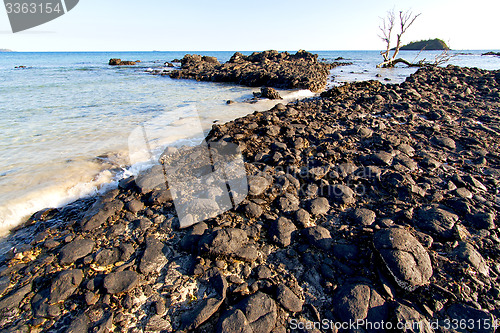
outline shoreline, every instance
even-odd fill
[[[114,178],[116,173],[121,173],[121,168],[129,164],[126,137],[128,130],[121,131],[125,133],[122,138],[118,130],[102,128],[97,124],[96,132],[102,140],[95,140],[95,150],[90,145],[80,144],[79,138],[89,139],[84,135],[87,130],[85,127],[69,123],[72,131],[68,138],[75,136],[75,140],[62,140],[62,146],[73,147],[66,149],[61,158],[51,156],[55,154],[59,154],[58,145],[41,143],[45,140],[50,141],[58,136],[44,133],[43,126],[34,126],[38,131],[37,138],[33,139],[28,137],[25,141],[29,143],[33,142],[32,147],[38,147],[40,152],[45,146],[47,153],[39,159],[34,159],[34,164],[27,156],[36,156],[37,149],[28,150],[25,154],[21,149],[14,150],[14,154],[9,154],[10,160],[6,160],[5,167],[8,172],[2,181],[4,191],[0,195],[4,198],[3,205],[0,209],[0,221],[5,222],[0,228],[3,236],[15,225],[22,221],[17,216],[23,216],[27,218],[35,212],[48,206],[61,207],[55,203],[72,201],[86,193],[92,193],[95,189],[93,182],[101,186],[105,179]],[[216,108],[233,111],[237,116],[243,115],[239,107],[246,109],[242,102],[226,107],[224,99],[217,104],[217,99],[223,97],[232,98],[238,101],[240,97],[246,99],[247,92],[236,87],[233,92],[230,85],[226,85],[219,89],[218,87],[206,88],[210,83],[179,84],[173,91],[177,94],[186,84],[189,88],[199,89],[206,94],[220,90],[219,94],[214,96],[214,102],[203,100],[202,92],[192,98],[202,104],[193,104],[202,107],[200,111],[205,121],[209,123],[217,119],[226,119],[226,114],[220,114]],[[134,110],[127,115],[125,121],[126,125],[134,121],[134,117],[139,120],[148,117],[176,111],[177,107],[173,104],[165,106],[165,112],[153,104],[146,116],[141,112],[134,116]],[[141,72],[142,80],[157,81],[159,80]],[[256,110],[262,110],[266,108],[265,103],[258,103],[253,106]],[[57,122],[52,120],[47,126],[57,132],[57,126],[50,127]],[[69,107],[68,114],[87,111],[74,110]],[[116,124],[120,123],[120,117],[116,116],[111,122]],[[16,194],[8,192],[9,187],[17,190]],[[98,149],[107,139],[106,146],[103,150]],[[75,149],[76,157],[67,153]],[[23,177],[30,180],[29,186],[24,182]],[[214,114],[211,120],[205,113]],[[35,173],[40,168],[45,172],[42,177],[42,172]],[[116,136],[109,135],[105,132],[112,133],[117,132]],[[20,159],[15,159],[16,154],[22,155]],[[61,173],[50,171],[62,169]],[[105,155],[111,156],[108,158],[100,158]],[[110,104],[108,111],[114,107]],[[250,90],[248,99],[252,94]],[[100,179],[94,179],[100,175]],[[3,151],[9,153],[8,149]]]
[[[390,318],[406,321],[405,313],[429,323],[433,319],[456,318],[461,313],[472,318],[490,319],[500,317],[498,296],[500,267],[494,263],[500,258],[497,185],[500,174],[498,140],[500,125],[498,117],[500,72],[454,67],[420,70],[400,85],[383,85],[371,82],[352,84],[323,93],[321,97],[273,107],[214,127],[207,137],[207,142],[232,141],[240,144],[249,177],[250,195],[238,208],[187,229],[178,229],[175,211],[166,189],[142,190],[129,180],[102,197],[64,208],[51,219],[49,214],[20,232],[33,233],[33,243],[12,252],[0,268],[1,281],[10,280],[0,300],[4,328],[32,327],[37,323],[40,330],[60,327],[136,327],[156,331],[200,328],[223,331],[232,323],[253,328],[254,332],[284,331],[290,318],[312,323],[317,316],[340,321],[358,317],[357,307],[375,316],[358,319],[382,320]],[[81,228],[92,219],[97,227],[85,232]],[[211,297],[204,301],[198,297],[204,289]],[[160,277],[164,282],[160,289],[153,288]],[[144,305],[150,306],[143,321]],[[92,310],[101,314],[92,318]],[[190,302],[186,292],[194,297]]]
[[[94,177],[87,177],[88,182],[80,182],[69,185],[71,181],[67,178],[64,185],[60,184],[56,186],[47,186],[38,192],[45,193],[45,197],[54,196],[58,204],[51,205],[51,208],[60,208],[79,199],[97,195],[102,192],[116,187],[117,182],[121,179],[120,174],[128,174],[135,165],[125,165],[125,160],[122,156],[126,148],[121,146],[119,151],[108,151],[96,157],[90,157],[88,163],[99,161],[94,168],[96,172]],[[318,81],[314,74],[316,69],[331,66],[317,62],[317,57],[305,51],[299,51],[294,55],[290,55],[286,52],[279,54],[275,51],[266,51],[261,53],[255,52],[251,55],[245,56],[240,53],[234,53],[240,58],[237,62],[247,61],[254,62],[252,56],[263,63],[264,71],[279,71],[279,68],[265,69],[265,63],[269,62],[268,58],[273,57],[274,61],[293,73],[286,73],[287,77],[280,79],[285,82],[290,81],[290,77],[306,78],[310,82]],[[32,192],[8,201],[0,210],[4,214],[0,216],[6,219],[0,229],[0,237],[8,236],[9,232],[18,228],[28,221],[30,216],[40,210],[47,208],[40,205],[40,201],[47,202],[42,200],[35,200],[38,193]],[[243,109],[250,109],[254,111],[265,110],[266,98],[258,99],[246,100],[231,106],[233,109],[239,106]],[[214,63],[218,63],[215,57],[206,57],[186,55],[183,59],[184,63],[198,63],[208,58]],[[301,97],[301,93],[304,89],[288,87],[286,94]],[[38,208],[26,214],[23,210],[28,204]],[[234,84],[238,86],[245,85],[238,82],[232,82],[222,77],[221,83]],[[322,75],[319,85],[326,85],[327,76]],[[101,160],[101,155],[110,155],[114,158]],[[241,77],[251,76],[252,68],[248,73],[242,73]],[[97,167],[101,164],[111,164],[110,168]],[[304,68],[314,64],[314,69],[308,69],[304,74]],[[141,68],[141,62],[136,66],[131,66],[130,69]],[[188,71],[193,64],[188,64]],[[286,57],[275,57],[286,54]],[[240,110],[236,116],[242,115]],[[181,140],[191,140],[187,137]],[[166,72],[167,76],[173,72]],[[293,72],[296,67],[299,71]],[[58,190],[58,195],[53,194]],[[184,58],[190,60],[184,62]],[[285,100],[291,100],[289,96]],[[18,218],[23,214],[24,218]],[[143,66],[144,70],[149,67]],[[24,199],[29,200],[26,204]],[[122,171],[111,171],[119,169]],[[161,75],[166,74],[160,71]],[[278,85],[283,88],[283,84]],[[79,194],[69,194],[75,192]],[[94,186],[93,183],[99,184]],[[258,107],[255,103],[259,103]]]

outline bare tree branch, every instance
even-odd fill
[[[387,14],[387,20],[386,22],[386,18],[382,18],[382,25],[378,27],[381,31],[382,35],[378,35],[386,44],[386,50],[381,52],[381,54],[386,62],[387,61],[389,60],[390,46],[392,31],[394,26],[394,22],[395,18],[394,11],[389,11]]]
[[[382,19],[382,24],[379,28],[382,33],[379,37],[386,43],[386,50],[381,52],[381,54],[384,60],[381,64],[377,65],[378,68],[383,67],[392,67],[398,63],[405,63],[412,64],[407,61],[400,58],[395,58],[398,56],[401,46],[402,36],[421,14],[420,13],[415,15],[410,11],[402,12],[404,11],[399,11],[399,22],[400,32],[396,34],[396,45],[393,53],[391,57],[389,57],[392,31],[394,27],[395,21],[395,15],[393,10],[387,13],[387,17]]]
[[[413,15],[411,11],[405,11],[407,12],[400,11],[399,13],[400,27],[400,32],[397,36],[397,43],[394,52],[392,56],[392,59],[396,59],[397,56],[401,47],[401,40],[402,36],[407,30],[421,14]]]
[[[442,54],[437,55],[431,65],[436,66],[446,63],[451,59],[455,57],[456,55],[449,54],[447,50],[446,50],[441,53]]]

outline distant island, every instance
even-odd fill
[[[436,38],[437,39],[432,39],[417,41],[415,41],[401,47],[400,50],[418,50],[416,51],[425,50],[450,50],[450,49],[443,40]]]
[[[7,49],[0,49],[0,52],[15,52],[13,50]]]
[[[500,56],[500,52],[496,52],[490,51],[482,54],[483,56],[487,55]]]

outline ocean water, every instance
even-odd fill
[[[379,51],[318,51],[319,59],[324,58],[330,60],[341,57],[346,60],[338,60],[344,62],[346,61],[353,62],[353,66],[341,67],[337,67],[331,71],[334,81],[330,81],[330,85],[339,85],[347,82],[369,80],[378,80],[384,83],[399,83],[404,81],[406,77],[415,72],[418,68],[413,67],[409,68],[403,65],[399,65],[394,68],[376,68],[376,65],[380,63],[382,59]],[[452,57],[444,66],[448,64],[460,66],[473,67],[490,70],[495,70],[500,69],[500,57],[496,56],[482,56],[481,54],[491,50],[459,50],[447,53]],[[438,56],[442,54],[442,51],[400,51],[399,56],[411,62],[414,62],[425,59],[431,62]]]
[[[192,144],[200,141],[205,133],[193,132],[193,124],[200,122],[206,134],[214,122],[225,122],[250,113],[270,109],[277,101],[263,101],[253,104],[246,102],[258,88],[243,87],[231,84],[199,82],[188,80],[173,80],[168,77],[156,76],[147,73],[148,68],[163,68],[163,63],[193,52],[103,52],[51,53],[17,53],[0,53],[0,234],[4,234],[38,210],[48,207],[58,207],[84,196],[91,195],[116,185],[117,180],[135,173],[141,161],[129,159],[129,135],[136,127],[144,123],[153,124],[160,130],[158,136],[150,138],[153,150],[158,151],[166,144]],[[330,61],[340,57],[355,64],[333,69],[329,85],[359,80],[375,79],[392,83],[401,82],[417,69],[410,68],[376,69],[380,56],[378,51],[318,51],[319,57]],[[488,69],[500,69],[500,57],[481,56],[482,51],[462,51],[449,63]],[[107,64],[110,57],[125,60],[142,60],[136,67],[112,67]],[[280,91],[286,102],[313,95],[310,91]],[[203,55],[215,56],[221,61],[227,61],[234,52],[202,52]],[[400,54],[411,61],[419,53],[406,51]],[[419,55],[432,59],[438,53],[429,51]],[[237,102],[227,106],[226,100],[232,100]]]

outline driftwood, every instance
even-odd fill
[[[416,67],[437,66],[447,62],[456,55],[449,55],[446,51],[442,51],[444,52],[439,55],[437,55],[433,61],[427,61],[425,58],[417,62],[410,62],[405,59],[401,58],[394,59],[390,59],[389,62],[384,62],[378,65],[377,64],[377,68],[383,68],[394,67],[396,64],[401,63],[406,65],[409,67]]]
[[[402,58],[392,59],[392,58],[388,60],[381,63],[382,64],[377,65],[377,68],[381,68],[394,67],[396,64],[401,63],[402,63],[410,67],[420,67],[422,66],[418,63],[412,63]]]

